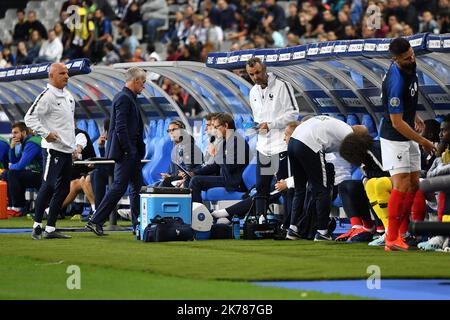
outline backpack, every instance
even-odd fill
[[[147,225],[148,226],[144,229],[143,240],[145,242],[156,242],[179,241],[191,241],[194,237],[194,233],[190,225],[184,224],[182,219],[178,217],[173,218],[167,217],[162,218],[158,216],[156,218],[151,220],[151,224]]]

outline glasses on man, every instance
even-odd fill
[[[214,126],[214,129],[220,129],[218,128],[225,126],[222,124],[218,124],[220,125]]]
[[[180,130],[180,128],[174,128],[172,129],[168,129],[166,130],[168,134],[169,133],[176,131],[176,130]]]

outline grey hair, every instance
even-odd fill
[[[125,74],[126,81],[127,83],[132,81],[137,78],[145,78],[146,76],[146,71],[138,67],[132,67],[128,69]]]

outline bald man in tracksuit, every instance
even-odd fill
[[[41,143],[43,151],[43,159],[44,171],[42,184],[37,197],[32,236],[33,240],[50,239],[66,239],[71,237],[56,231],[55,227],[58,214],[61,209],[63,202],[70,190],[70,183],[72,167],[72,156],[76,149],[74,118],[75,101],[73,97],[65,88],[68,82],[69,76],[67,67],[62,63],[56,63],[51,65],[49,72],[49,83],[46,88],[36,99],[25,116],[25,124],[43,138]],[[42,231],[42,222],[44,211],[47,207],[49,201],[49,211],[47,224],[43,233]]]

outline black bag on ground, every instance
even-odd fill
[[[232,225],[220,224],[213,224],[211,227],[210,235],[210,239],[233,239],[233,236]]]
[[[269,239],[273,239],[278,238],[279,229],[281,223],[277,220],[268,220],[267,215],[267,209],[265,215],[264,213],[265,222],[259,224],[259,218],[256,214],[255,203],[257,196],[255,196],[252,201],[252,205],[249,211],[246,215],[244,219],[243,234],[243,239],[248,240]]]
[[[189,241],[193,240],[194,233],[190,225],[184,224],[181,218],[158,217],[151,220],[152,223],[147,226],[144,231],[143,240],[145,242],[156,242],[179,241]]]

